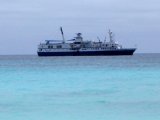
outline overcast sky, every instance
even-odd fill
[[[137,53],[160,52],[160,0],[0,0],[0,54],[36,54],[37,49],[37,45],[41,42],[46,39],[61,39],[59,27],[62,26],[64,31],[65,37],[66,39],[70,39],[75,36],[75,33],[82,32],[84,39],[91,40],[91,39],[96,40],[98,35],[101,40],[104,40],[105,36],[108,38],[107,32],[109,28],[115,33],[115,39],[125,47],[133,47],[137,46],[138,48]]]

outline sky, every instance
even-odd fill
[[[97,40],[97,36],[103,41],[106,35],[108,41],[108,29],[110,29],[114,32],[116,41],[121,44],[125,47],[137,47],[137,53],[160,53],[160,0],[78,0],[14,0],[0,0],[0,55],[7,55],[32,54],[36,54],[37,50],[37,45],[42,42],[46,39],[61,39],[60,27],[62,26],[63,28],[65,39],[70,39],[74,37],[76,33],[81,32],[85,40]]]

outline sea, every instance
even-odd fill
[[[0,58],[0,120],[160,120],[160,54],[138,54],[138,53],[131,56],[76,56],[54,57],[39,57],[35,55],[1,55]]]

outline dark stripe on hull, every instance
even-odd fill
[[[108,56],[123,55],[133,55],[133,53],[134,53],[136,49],[123,49],[121,50],[116,50],[102,51],[85,51],[81,52],[83,51],[68,52],[38,52],[38,56]]]

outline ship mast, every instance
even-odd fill
[[[113,38],[113,34],[110,30],[109,28],[109,35],[110,43],[113,43],[114,42]]]
[[[65,40],[62,27],[60,27],[61,32],[63,41],[61,42],[64,43],[65,43]]]

